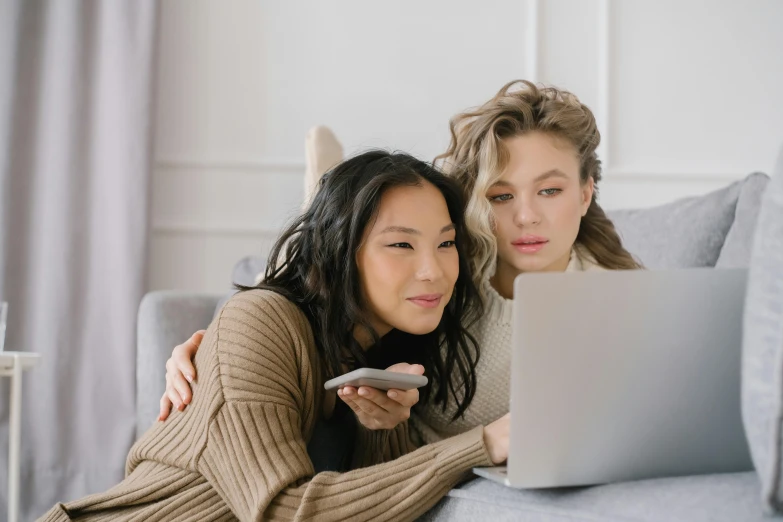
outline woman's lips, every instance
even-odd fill
[[[521,253],[528,254],[533,254],[538,252],[545,246],[548,241],[547,239],[539,236],[526,236],[512,242],[515,249]]]
[[[407,300],[418,306],[425,308],[434,308],[438,306],[442,298],[442,294],[426,294],[408,298]]]

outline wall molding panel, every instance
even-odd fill
[[[152,231],[154,234],[167,235],[202,235],[213,236],[217,235],[230,236],[255,236],[270,239],[276,239],[280,233],[280,229],[248,226],[211,226],[183,223],[157,223],[152,226]]]
[[[533,83],[540,81],[540,39],[541,27],[540,0],[527,0],[526,48],[526,62],[525,66],[526,78]]]
[[[303,176],[306,165],[304,160],[293,158],[232,158],[228,156],[224,158],[203,158],[193,157],[171,158],[162,158],[155,161],[154,168],[162,170],[186,169],[195,170],[244,170],[270,172],[286,172]]]
[[[712,173],[704,171],[692,171],[648,169],[615,167],[603,170],[604,178],[604,183],[608,180],[621,180],[626,183],[630,182],[649,183],[653,182],[674,183],[710,182],[719,182],[730,183],[742,178],[750,173],[734,173],[722,172]]]
[[[611,54],[612,32],[611,0],[599,0],[597,27],[598,31],[598,69],[597,73],[598,83],[598,104],[596,115],[601,134],[601,141],[598,151],[599,156],[602,160],[606,170],[611,170],[611,140],[612,124],[611,120],[612,68]]]

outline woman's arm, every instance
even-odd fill
[[[492,465],[483,440],[483,426],[442,442],[423,447],[396,460],[343,473],[324,472],[314,475],[301,432],[296,429],[301,419],[296,411],[277,405],[255,403],[226,404],[210,429],[210,439],[197,467],[240,520],[272,519],[277,520],[414,520],[435,504],[474,467]]]
[[[253,291],[240,294],[224,308],[215,331],[208,333],[198,356],[209,357],[209,351],[215,351],[223,403],[212,415],[196,463],[197,470],[205,477],[241,521],[265,519],[302,520],[316,517],[320,520],[413,520],[433,505],[474,466],[492,465],[484,440],[483,427],[436,444],[426,446],[392,461],[344,473],[325,472],[315,475],[305,446],[320,412],[315,410],[318,379],[313,378],[320,371],[309,327],[303,314],[292,304],[274,293]],[[174,414],[178,417],[199,409],[199,402],[212,400],[199,394],[198,388],[188,412]],[[398,430],[387,433],[386,447],[408,443],[397,439]],[[201,380],[200,386],[211,386]]]
[[[419,401],[419,393],[418,389],[408,390],[379,390],[365,386],[358,388],[349,386],[337,391],[339,398],[351,408],[361,424],[371,430],[388,430],[406,421],[410,416],[411,409]],[[166,363],[166,388],[160,402],[159,421],[166,421],[173,408],[183,412],[192,399],[192,391],[190,386],[196,378],[196,370],[193,363],[205,331],[201,330],[194,333],[188,340],[174,348],[171,356]],[[405,363],[398,363],[386,369],[395,372],[423,375],[425,369],[420,365],[413,365]]]

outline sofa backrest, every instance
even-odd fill
[[[745,430],[761,487],[761,497],[767,512],[783,513],[783,364],[783,256],[783,147],[781,149],[773,175],[760,206],[758,226],[755,232],[750,265],[743,327],[742,382],[742,411]]]
[[[623,241],[624,246],[648,269],[665,269],[703,267],[747,267],[749,260],[753,233],[758,216],[758,203],[769,179],[765,174],[755,173],[728,186],[704,195],[680,199],[670,203],[651,208],[610,211],[607,215],[614,223]]]

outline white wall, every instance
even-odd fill
[[[449,116],[487,100],[505,81],[523,77],[571,89],[595,111],[604,140],[601,152],[606,167],[601,202],[607,208],[648,206],[717,188],[754,170],[770,171],[777,148],[783,141],[783,2],[776,0],[542,0],[422,1],[372,2],[361,0],[235,0],[231,2],[170,0],[162,3],[150,287],[211,291],[227,289],[233,263],[246,254],[266,254],[275,234],[301,203],[305,132],[316,123],[332,126],[349,154],[373,146],[401,149],[430,160],[447,146]]]

